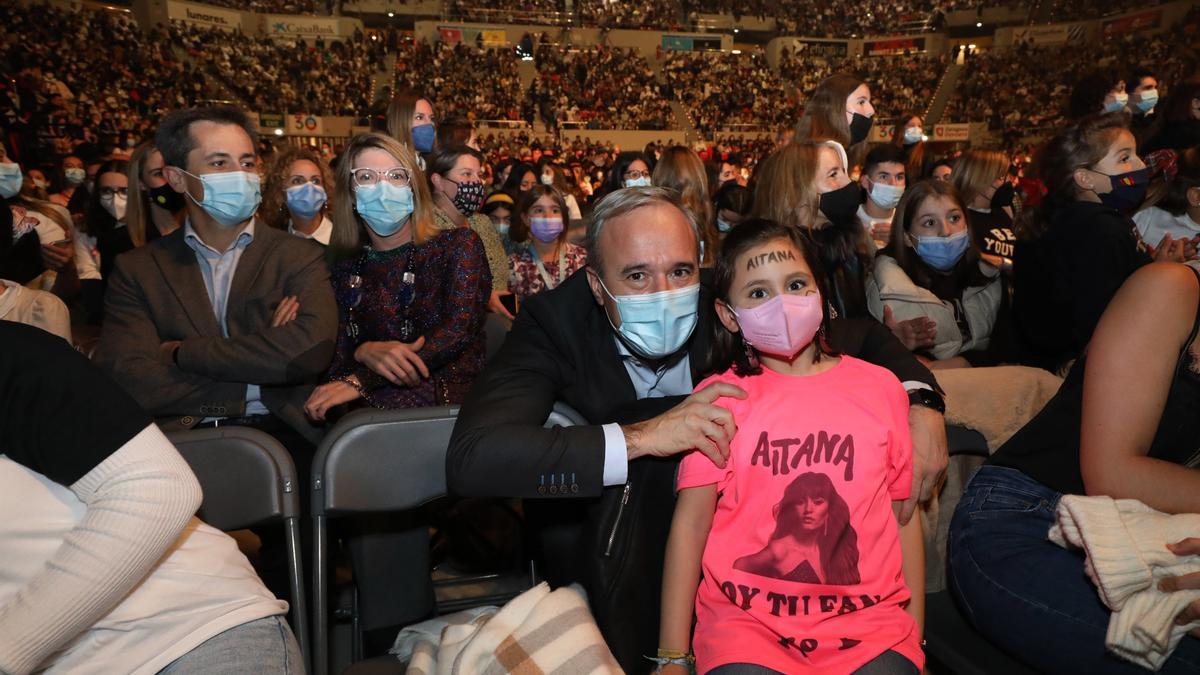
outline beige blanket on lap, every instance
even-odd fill
[[[963,426],[980,432],[987,440],[989,451],[993,453],[997,449],[1043,408],[1059,389],[1063,379],[1042,369],[1019,366],[1002,366],[998,367],[949,369],[933,371],[938,382],[945,392],[946,412],[946,424]]]
[[[407,675],[465,675],[518,673],[522,675],[609,675],[623,672],[609,651],[588,608],[585,596],[577,585],[552,591],[545,582],[517,597],[498,610],[491,608],[455,613],[405,628],[398,637],[391,653],[408,662]]]

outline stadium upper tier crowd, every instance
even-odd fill
[[[203,485],[176,446],[227,441],[243,428],[271,436],[293,461],[292,496],[329,495],[330,461],[355,460],[377,475],[410,478],[413,442],[436,432],[435,477],[449,494],[408,514],[346,513],[319,540],[339,578],[353,578],[355,650],[402,667],[392,653],[418,630],[414,668],[455,651],[461,671],[614,672],[663,675],[822,672],[941,675],[934,638],[967,628],[1036,672],[1194,674],[1200,666],[1200,100],[1194,24],[1159,37],[975,55],[952,115],[992,114],[1009,137],[962,146],[931,142],[923,109],[946,62],[926,55],[860,59],[787,55],[775,70],[758,54],[671,55],[652,61],[627,49],[538,47],[535,85],[523,92],[514,54],[468,45],[402,43],[398,35],[296,46],[181,28],[140,33],[123,14],[6,5],[0,18],[0,338],[0,673],[304,673],[299,611],[288,571],[304,568],[273,521],[236,540],[195,517],[200,505],[241,471],[215,452],[203,456],[224,470]],[[446,568],[538,574],[560,590],[531,609],[539,589],[501,614],[472,613],[460,624],[425,623],[439,611],[431,577]],[[260,136],[251,114],[274,106],[349,112],[371,131],[313,142]],[[667,125],[675,99],[710,139],[620,148],[585,126]],[[409,417],[361,417],[338,452],[323,452],[354,410],[407,411]],[[474,122],[500,116],[544,121],[501,132]],[[577,424],[545,426],[560,403],[578,413]],[[722,130],[743,120],[768,122],[775,134]],[[960,608],[925,611],[944,589]],[[390,497],[386,489],[354,491],[357,499]],[[386,444],[367,454],[359,431]],[[987,456],[951,458],[951,447]],[[1014,137],[1038,123],[1044,135]]]

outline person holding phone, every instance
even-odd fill
[[[564,194],[553,186],[539,185],[519,196],[509,234],[516,250],[509,257],[511,270],[508,288],[521,299],[556,287],[564,280],[586,265],[587,257],[584,249],[567,241],[570,217]]]

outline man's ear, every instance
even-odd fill
[[[179,193],[184,194],[188,192],[187,180],[188,176],[175,166],[163,166],[163,175],[172,189]]]
[[[603,307],[606,305],[606,295],[601,284],[598,272],[590,265],[585,268],[590,289],[597,304]]]
[[[728,304],[724,300],[716,299],[714,303],[715,310],[718,317],[723,326],[732,333],[737,333],[741,331],[735,314]]]
[[[865,192],[869,192],[871,188],[871,182],[868,176],[865,173],[860,176],[859,181],[861,189]]]

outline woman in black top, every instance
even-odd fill
[[[948,583],[973,624],[989,639],[1043,673],[1136,673],[1145,671],[1104,651],[1110,615],[1084,571],[1084,554],[1061,548],[1047,539],[1062,494],[1106,495],[1115,499],[1135,499],[1165,513],[1200,513],[1200,338],[1200,277],[1187,266],[1155,263],[1136,272],[1116,293],[1099,323],[1086,355],[1077,360],[1059,392],[1034,419],[1003,445],[972,478],[950,525]],[[1196,673],[1200,667],[1200,638],[1185,636],[1160,673]],[[1199,532],[1174,553],[1200,552]],[[1200,617],[1200,601],[1193,602],[1180,618],[1186,621]],[[1179,588],[1200,587],[1200,577],[1177,577]]]
[[[1136,238],[1134,221],[1127,214],[1140,204],[1146,191],[1147,173],[1123,114],[1090,116],[1052,139],[1043,150],[1037,165],[1049,193],[1032,213],[1025,212],[1014,257],[1013,311],[1017,342],[1025,364],[1058,371],[1081,354],[1110,299],[1133,272],[1152,259]],[[1158,253],[1158,260],[1183,262],[1181,250],[1165,248]]]

